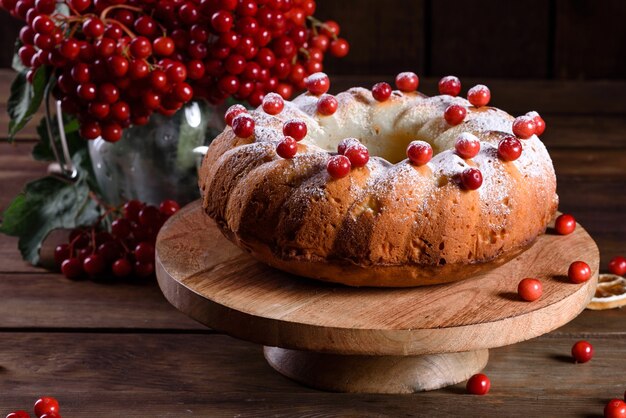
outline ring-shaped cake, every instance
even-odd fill
[[[469,277],[484,269],[499,265],[519,253],[543,233],[558,207],[554,167],[545,146],[533,131],[532,121],[540,117],[534,112],[517,119],[503,111],[448,94],[428,97],[411,89],[396,90],[353,88],[332,97],[315,86],[326,76],[317,74],[308,81],[314,86],[291,102],[272,96],[257,109],[249,112],[235,106],[227,117],[230,126],[211,143],[200,170],[199,183],[206,213],[214,220],[227,238],[260,260],[272,266],[302,276],[355,286],[411,286],[449,282]],[[306,135],[298,139],[301,131],[304,122]]]

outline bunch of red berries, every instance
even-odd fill
[[[34,413],[37,418],[61,418],[59,411],[59,405],[58,401],[54,398],[50,397],[44,397],[37,399],[34,405]],[[23,410],[20,410],[9,413],[5,418],[30,418],[29,413]]]
[[[69,234],[69,243],[58,245],[55,250],[55,261],[62,272],[68,279],[78,279],[84,277],[96,278],[105,277],[110,271],[115,277],[122,278],[132,275],[143,279],[154,274],[155,248],[156,237],[161,227],[168,218],[179,210],[179,204],[172,200],[164,200],[158,208],[135,200],[126,202],[121,209],[112,208],[90,229],[75,229]],[[111,227],[106,229],[102,226],[106,218]]]
[[[18,53],[23,64],[30,69],[27,76],[31,82],[36,70],[43,65],[52,67],[57,78],[54,94],[62,103],[63,111],[78,116],[82,136],[87,139],[103,138],[109,141],[119,141],[125,126],[146,124],[153,111],[170,116],[193,98],[203,98],[217,104],[232,96],[258,107],[267,92],[276,92],[288,99],[295,89],[303,89],[305,76],[322,70],[324,55],[327,51],[337,57],[344,57],[350,49],[347,40],[338,37],[341,27],[334,21],[321,22],[312,17],[316,7],[315,0],[67,0],[59,3],[55,0],[0,0],[0,4],[13,15],[27,22],[20,32],[21,47]],[[63,14],[57,11],[59,4],[67,4],[70,13]]]

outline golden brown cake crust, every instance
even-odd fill
[[[389,101],[378,103],[367,89],[354,88],[338,95],[339,109],[333,116],[322,116],[315,113],[316,98],[307,93],[285,104],[285,110],[272,117],[259,109],[251,113],[256,122],[255,133],[251,138],[237,138],[229,127],[213,141],[200,170],[199,181],[206,213],[214,219],[228,238],[263,262],[299,275],[357,286],[411,286],[446,282],[466,278],[478,269],[499,264],[530,244],[543,232],[556,210],[558,202],[554,169],[545,147],[536,136],[524,141],[522,156],[514,162],[504,162],[497,157],[497,143],[510,133],[513,116],[492,107],[474,108],[465,99],[448,96],[427,97],[417,93],[394,93]],[[367,146],[372,157],[365,167],[352,169],[347,178],[331,179],[325,166],[337,143],[344,137],[357,137]],[[298,145],[298,153],[291,161],[276,155],[276,146],[282,138],[282,124],[293,117],[306,121],[309,133]],[[427,165],[416,167],[405,159],[392,164],[387,159],[400,159],[408,143],[415,139],[428,141],[437,153]],[[476,157],[465,161],[454,153],[454,141],[461,132],[471,132],[481,140],[481,151]],[[483,185],[472,191],[461,189],[456,181],[460,172],[471,166],[479,168],[483,175]],[[451,104],[461,104],[469,109],[465,122],[451,127],[442,119],[443,111]]]

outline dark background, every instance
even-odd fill
[[[351,53],[342,60],[328,59],[326,71],[332,74],[357,75],[391,75],[403,70],[414,70],[421,76],[437,77],[448,74],[460,76],[494,78],[555,79],[626,79],[626,0],[536,0],[514,1],[490,0],[318,0],[315,15],[321,19],[333,19],[341,24],[343,35],[351,42]],[[3,12],[0,15],[0,67],[10,67],[13,43],[22,24]]]

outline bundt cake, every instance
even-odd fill
[[[396,79],[397,91],[386,83],[377,83],[372,89],[352,88],[335,96],[327,94],[330,83],[326,75],[320,72],[306,79],[308,91],[290,102],[275,94],[268,94],[259,108],[249,112],[241,105],[233,105],[224,116],[229,126],[211,143],[200,170],[199,182],[205,210],[229,240],[267,264],[298,275],[356,286],[413,286],[461,280],[505,261],[527,248],[545,229],[557,209],[556,181],[551,159],[539,137],[546,125],[536,111],[516,118],[497,108],[486,106],[490,99],[489,89],[481,84],[469,90],[468,100],[457,96],[462,85],[456,77],[444,77],[439,84],[440,96],[428,97],[416,91],[419,78],[413,73],[401,73]]]

